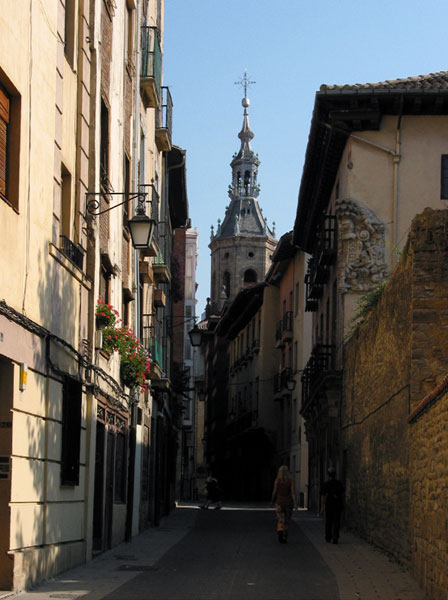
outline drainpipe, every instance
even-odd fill
[[[392,215],[391,265],[394,266],[397,261],[395,249],[398,243],[398,210],[399,188],[399,165],[401,157],[400,151],[401,149],[401,123],[403,98],[402,96],[400,107],[395,136],[395,148],[392,149],[355,134],[351,134],[350,138],[361,142],[391,155],[393,160],[392,202]]]
[[[394,187],[393,192],[393,226],[392,249],[392,258],[391,262],[392,266],[395,266],[397,259],[397,254],[395,251],[399,242],[398,235],[398,210],[399,188],[399,164],[401,157],[400,150],[401,152],[401,125],[404,97],[401,95],[399,114],[397,124],[395,139],[395,152],[393,158],[393,183]]]
[[[140,130],[140,62],[141,58],[140,47],[140,32],[141,28],[140,19],[140,2],[137,1],[136,10],[135,43],[135,53],[136,73],[134,91],[134,125],[132,147],[132,189],[134,193],[139,192],[138,169],[139,134]],[[135,392],[135,397],[131,400],[130,413],[131,418],[129,436],[129,458],[128,481],[127,513],[125,538],[128,542],[132,539],[134,515],[135,479],[136,457],[136,414],[138,403],[138,392]],[[140,299],[139,250],[134,250],[134,279],[135,283],[133,291],[136,299],[135,306],[135,332],[140,337],[140,311],[141,313]],[[135,211],[137,201],[134,201],[134,205],[133,210]]]

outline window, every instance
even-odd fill
[[[71,209],[71,194],[72,178],[70,173],[62,163],[61,168],[61,212],[60,233],[70,239],[71,239],[71,224],[72,220]]]
[[[245,271],[244,276],[244,283],[256,283],[257,281],[257,276],[256,272],[252,269],[249,269]]]
[[[126,2],[125,15],[125,23],[124,27],[125,35],[125,61],[127,65],[132,64],[133,48],[133,12],[132,8],[128,2]]]
[[[101,126],[100,149],[100,160],[101,182],[106,191],[110,191],[109,180],[109,111],[103,99],[101,101]]]
[[[9,97],[0,87],[0,194],[5,200],[7,197],[7,185],[8,181],[7,172],[8,144],[8,129],[10,118],[10,102]]]
[[[82,396],[82,388],[81,383],[71,377],[66,376],[63,385],[62,427],[61,475],[61,485],[77,486],[79,482],[80,452],[81,418]]]
[[[441,156],[441,199],[448,199],[448,155],[446,154]]]
[[[129,201],[131,180],[130,173],[130,162],[129,158],[125,152],[124,157],[124,189],[126,202],[123,205],[123,225],[127,226],[128,221],[130,218],[130,199]]]
[[[231,289],[230,286],[230,273],[227,271],[226,271],[223,276],[223,290],[225,293],[227,298],[229,298]]]
[[[0,197],[11,206],[14,210],[18,211],[18,193],[19,171],[20,155],[19,151],[20,147],[20,96],[13,94],[8,91],[0,84]]]
[[[76,8],[76,0],[65,0],[65,31],[64,50],[66,58],[71,67],[75,66],[74,65],[75,45],[75,30]]]

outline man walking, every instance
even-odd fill
[[[328,472],[329,478],[323,484],[321,488],[321,514],[325,509],[325,538],[327,542],[338,543],[339,535],[341,514],[343,506],[343,500],[344,488],[342,484],[336,477],[336,473],[334,467],[329,467]]]

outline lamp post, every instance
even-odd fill
[[[103,214],[127,203],[136,198],[137,202],[136,215],[127,221],[131,236],[134,249],[144,249],[150,246],[155,225],[155,221],[147,216],[145,206],[147,192],[140,192],[130,195],[125,192],[108,192],[107,196],[125,196],[125,199],[121,202],[105,209],[99,211],[100,203],[99,199],[103,194],[103,192],[86,192],[86,214],[97,216]]]
[[[190,338],[191,345],[195,347],[199,347],[201,345],[202,339],[202,332],[199,328],[196,323],[195,323],[193,328],[188,332],[188,334]]]
[[[286,384],[287,390],[291,392],[294,391],[296,385],[296,381],[292,378],[287,380]]]
[[[140,200],[134,217],[127,222],[131,235],[133,245],[135,249],[142,249],[150,247],[155,224],[155,221],[146,215],[143,204]]]

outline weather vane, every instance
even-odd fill
[[[244,96],[247,97],[247,88],[256,83],[255,81],[250,81],[247,77],[247,70],[245,70],[244,75],[240,80],[235,82],[235,85],[240,85],[244,90]]]

